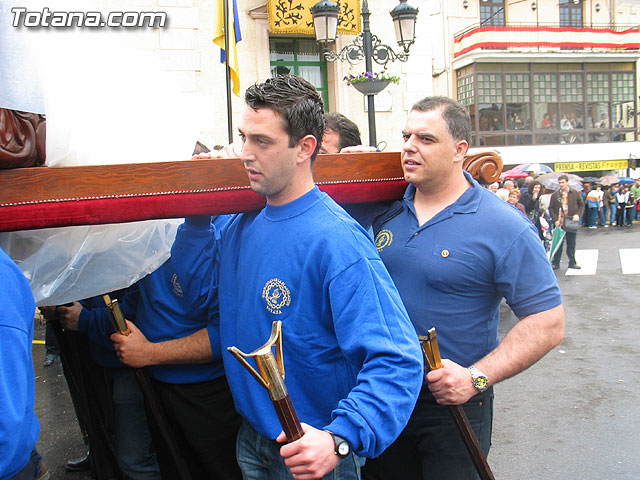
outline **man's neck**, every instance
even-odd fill
[[[455,174],[445,182],[439,185],[434,186],[414,185],[416,189],[413,202],[419,224],[422,225],[427,222],[441,211],[456,201],[470,186],[469,182],[460,170],[459,175]]]
[[[295,178],[291,185],[285,192],[281,192],[278,196],[272,197],[267,196],[266,199],[268,203],[274,206],[280,206],[285,205],[294,201],[310,192],[315,186],[312,174],[303,174],[297,178]]]

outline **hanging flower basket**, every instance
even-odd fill
[[[367,81],[353,84],[353,87],[360,92],[365,95],[374,95],[380,92],[386,88],[390,82],[389,80],[370,80],[372,81]]]
[[[355,88],[364,95],[375,95],[383,90],[391,83],[399,83],[400,77],[389,75],[384,72],[377,73],[365,72],[356,76],[350,75],[345,76],[344,79],[347,83]]]

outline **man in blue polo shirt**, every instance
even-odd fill
[[[428,374],[409,424],[399,438],[380,458],[385,479],[477,479],[474,467],[445,405],[462,404],[487,454],[491,438],[493,385],[520,372],[534,363],[562,340],[564,329],[564,315],[560,291],[533,224],[512,207],[479,185],[463,168],[471,127],[468,113],[456,101],[443,97],[427,97],[412,107],[403,133],[402,168],[409,185],[403,198],[374,220],[376,245],[399,291],[418,334],[425,335],[431,327],[436,327],[444,367]],[[520,320],[500,343],[498,335],[500,305],[503,297]]]

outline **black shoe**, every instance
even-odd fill
[[[555,270],[561,269],[559,268],[561,267],[557,264],[552,264],[552,268]]]
[[[42,364],[45,367],[51,366],[55,361],[58,357],[57,355],[53,354],[47,354],[45,359]]]
[[[568,265],[570,266],[567,268],[578,270],[582,269],[580,268],[582,267],[576,264],[572,264],[574,265]]]
[[[90,468],[90,463],[89,452],[84,458],[78,459],[68,461],[65,465],[65,470],[68,472],[77,472],[88,471]]]

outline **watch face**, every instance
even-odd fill
[[[487,377],[483,376],[479,376],[474,379],[475,387],[482,391],[486,389],[488,386],[488,381]]]
[[[342,456],[346,456],[349,454],[350,450],[349,446],[347,442],[343,442],[339,444],[337,449],[338,455]]]

